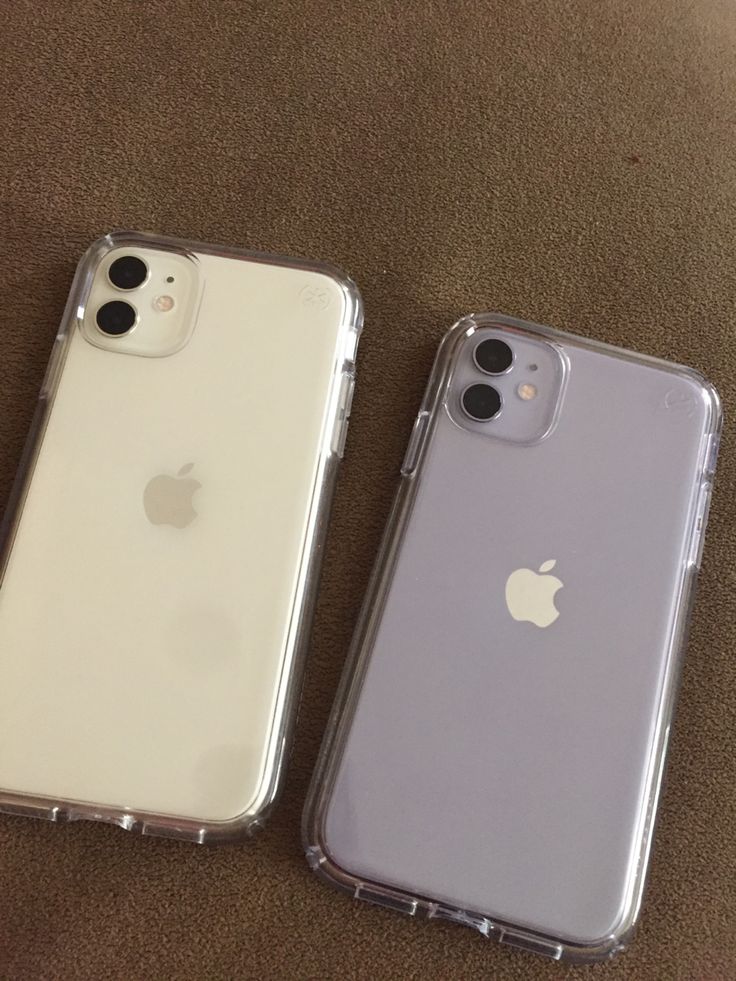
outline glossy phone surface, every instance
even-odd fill
[[[242,833],[262,824],[275,798],[292,726],[329,500],[344,437],[362,310],[354,285],[326,266],[127,233],[116,233],[95,243],[80,264],[39,403],[39,410],[6,524],[0,604],[0,809],[46,817],[101,819],[142,831],[203,840]],[[133,256],[146,279],[131,289],[124,270],[115,261]]]
[[[442,346],[407,452],[400,488],[305,815],[306,852],[313,867],[334,884],[395,909],[458,920],[511,943],[557,957],[589,960],[609,956],[624,945],[637,918],[694,580],[699,564],[720,424],[719,402],[713,388],[694,371],[492,314],[465,318],[449,333]]]

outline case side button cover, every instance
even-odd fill
[[[362,331],[362,321],[359,326],[352,322],[348,327],[346,333],[346,338],[344,352],[344,360],[351,364],[355,364],[356,361],[358,348]]]
[[[502,944],[545,956],[558,961],[563,956],[563,944],[545,940],[514,931],[503,930],[499,937]]]
[[[712,492],[712,482],[707,479],[701,484],[697,506],[695,532],[692,542],[688,564],[694,565],[696,569],[700,569],[705,540],[705,535]]]
[[[407,898],[388,891],[376,890],[367,887],[360,882],[354,889],[354,898],[369,902],[389,909],[409,915],[416,915],[420,905],[417,900]]]
[[[708,443],[708,447],[706,453],[706,459],[704,467],[704,474],[706,479],[712,479],[715,473],[716,465],[720,442],[720,433],[714,433],[709,436]]]
[[[340,459],[343,457],[355,386],[355,372],[347,371],[343,373],[338,402],[337,411],[332,441],[332,450]]]
[[[401,467],[401,474],[404,476],[411,476],[415,470],[420,450],[427,427],[429,419],[429,412],[424,410],[419,412],[415,420]]]

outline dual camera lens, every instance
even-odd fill
[[[120,336],[129,332],[136,323],[137,313],[132,304],[122,300],[113,300],[107,302],[100,307],[96,315],[96,322],[100,331],[111,336]],[[108,271],[108,279],[113,286],[122,291],[134,290],[144,283],[148,275],[148,268],[145,262],[137,256],[124,255],[114,261]]]
[[[461,397],[462,408],[466,415],[474,421],[483,422],[491,421],[500,411],[502,406],[501,395],[495,387],[486,383],[475,383],[466,388]],[[472,354],[476,365],[484,374],[501,375],[508,371],[513,363],[513,353],[508,344],[497,338],[490,338],[479,343]]]

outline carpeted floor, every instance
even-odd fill
[[[436,344],[444,331],[461,313],[490,307],[694,365],[715,380],[728,412],[736,394],[736,12],[730,0],[547,0],[504,3],[494,0],[254,0],[250,2],[13,0],[2,5],[0,97],[0,501],[6,499],[75,263],[88,241],[111,227],[130,226],[215,242],[325,258],[347,269],[363,289],[367,312],[353,420],[336,501],[297,741],[284,798],[267,832],[251,844],[213,849],[139,838],[99,825],[54,826],[0,817],[0,976],[4,979],[398,979],[545,979],[594,975],[655,981],[723,981],[736,977],[736,450],[732,428],[726,431],[650,883],[640,932],[631,950],[609,967],[574,970],[495,946],[463,928],[416,922],[333,894],[309,873],[300,853],[299,813],[354,621],[394,490],[400,460]]]

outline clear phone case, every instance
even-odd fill
[[[94,242],[78,266],[3,527],[0,603],[0,811],[61,821],[81,819],[111,822],[129,830],[202,842],[237,837],[263,826],[280,788],[296,712],[331,498],[347,427],[363,308],[354,283],[328,265],[128,232],[116,232]],[[119,277],[136,274],[136,261],[147,276],[135,289]],[[115,260],[133,256],[132,269],[112,271]]]
[[[608,958],[627,945],[638,916],[709,502],[721,424],[718,394],[697,372],[493,313],[465,317],[444,337],[409,443],[393,508],[305,807],[302,832],[309,864],[323,879],[355,896],[413,915],[453,920],[512,945],[553,957],[585,962]],[[470,388],[489,382],[497,389],[502,410],[490,421],[471,420],[462,408]],[[484,360],[478,346],[487,340],[504,342],[515,356],[511,365]]]

